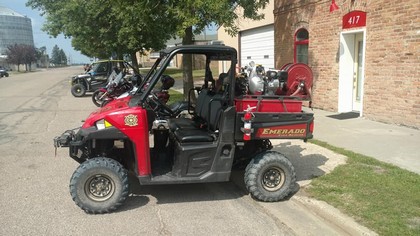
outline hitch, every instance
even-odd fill
[[[72,141],[73,140],[75,136],[75,131],[73,131],[80,128],[75,128],[77,129],[69,130],[65,131],[64,133],[59,136],[57,136],[53,139],[55,150],[55,157],[57,153],[57,148],[60,147],[69,147],[70,141]]]

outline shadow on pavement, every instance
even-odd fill
[[[292,144],[292,142],[286,142],[278,145],[274,146],[273,150],[277,151],[281,153],[287,157],[292,163],[295,169],[297,181],[301,181],[310,180],[316,178],[325,174],[325,172],[320,167],[326,164],[329,159],[325,156],[320,154],[312,153],[305,148],[302,147],[303,145]]]
[[[242,197],[248,193],[239,188],[235,183],[231,182],[210,183],[188,184],[158,185],[150,185],[144,186],[140,184],[135,176],[130,176],[129,182],[130,186],[130,194],[126,201],[117,211],[125,211],[145,206],[155,198],[158,204],[164,204],[188,202],[213,201],[236,199]]]
[[[141,207],[147,205],[154,197],[158,204],[164,204],[188,202],[212,201],[236,199],[248,195],[244,182],[244,170],[233,170],[229,182],[214,183],[162,185],[154,185],[144,186],[140,185],[136,177],[132,175],[130,177],[130,194],[124,205],[117,211],[124,211]],[[310,153],[307,149],[302,147],[302,145],[292,144],[292,142],[285,142],[274,146],[273,150],[281,153],[290,159],[295,169],[297,181],[303,181],[310,180],[325,174],[323,170],[318,168],[327,162],[328,158],[322,155]],[[284,200],[286,201],[300,190],[300,184],[296,184],[291,194]]]

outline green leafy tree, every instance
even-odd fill
[[[258,13],[258,9],[264,9],[269,0],[194,0],[169,0],[172,10],[177,18],[177,34],[182,37],[182,43],[185,45],[193,44],[193,38],[194,34],[200,34],[205,28],[213,23],[220,26],[224,26],[227,31],[230,35],[236,35],[238,32],[238,28],[237,23],[240,18],[246,18],[255,20],[259,20],[263,18],[263,14]],[[189,56],[184,56],[183,61],[184,69],[183,73],[184,83],[184,99],[187,99],[188,91],[193,87],[192,70],[192,58]]]
[[[56,45],[55,45],[52,50],[51,63],[52,63],[56,66],[62,66],[67,65],[67,57],[63,49],[61,49]]]
[[[60,49],[59,53],[60,59],[60,65],[67,65],[67,57],[63,49]]]
[[[117,55],[120,60],[124,54],[132,55],[133,64],[136,65],[135,52],[152,49],[157,50],[163,48],[167,40],[177,34],[183,38],[183,44],[193,44],[193,33],[199,34],[209,25],[214,23],[220,26],[224,26],[232,36],[238,33],[237,21],[241,17],[258,20],[264,17],[257,10],[265,7],[269,0],[131,0],[117,0],[113,1],[105,0],[70,0],[29,0],[26,5],[39,10],[46,15],[46,22],[42,28],[54,37],[61,33],[67,37],[71,37],[73,47],[88,56],[93,57],[106,58],[113,54]],[[187,96],[189,89],[193,87],[192,74],[192,59],[188,57],[183,57],[184,62],[184,96]],[[240,7],[242,11],[235,11]]]
[[[68,37],[72,37],[72,46],[77,50],[90,57],[108,58],[115,53],[120,60],[126,54],[130,55],[134,65],[138,65],[134,54],[138,51],[153,49],[158,50],[163,48],[167,40],[174,34],[176,29],[173,14],[165,0],[148,1],[128,0],[117,0],[113,1],[103,0],[72,0],[74,1],[60,0],[53,1],[47,0],[28,0],[27,5],[40,10],[42,14],[46,14],[46,22],[42,28],[51,35],[56,36],[61,33]]]
[[[55,45],[52,50],[51,60],[50,62],[56,66],[60,64],[61,60],[60,59],[60,48],[56,45]]]

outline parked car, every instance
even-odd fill
[[[0,68],[0,77],[8,77],[9,75],[9,74],[5,68]]]

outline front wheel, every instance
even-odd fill
[[[269,151],[258,154],[254,159],[253,158],[246,168],[244,178],[245,184],[252,197],[261,201],[268,202],[280,201],[289,195],[292,191],[296,181],[296,176],[295,171],[290,161],[284,156],[277,152]]]
[[[104,96],[104,92],[100,90],[96,90],[92,95],[92,100],[93,102],[97,107],[101,107],[103,103],[107,97],[108,96]]]
[[[86,92],[86,87],[81,84],[74,84],[71,89],[71,92],[73,96],[78,97],[82,97],[84,96]]]
[[[124,202],[128,195],[129,186],[128,183],[128,173],[119,162],[109,158],[98,157],[86,161],[77,168],[70,180],[70,193],[74,202],[87,213],[97,214],[108,213],[115,210]]]

